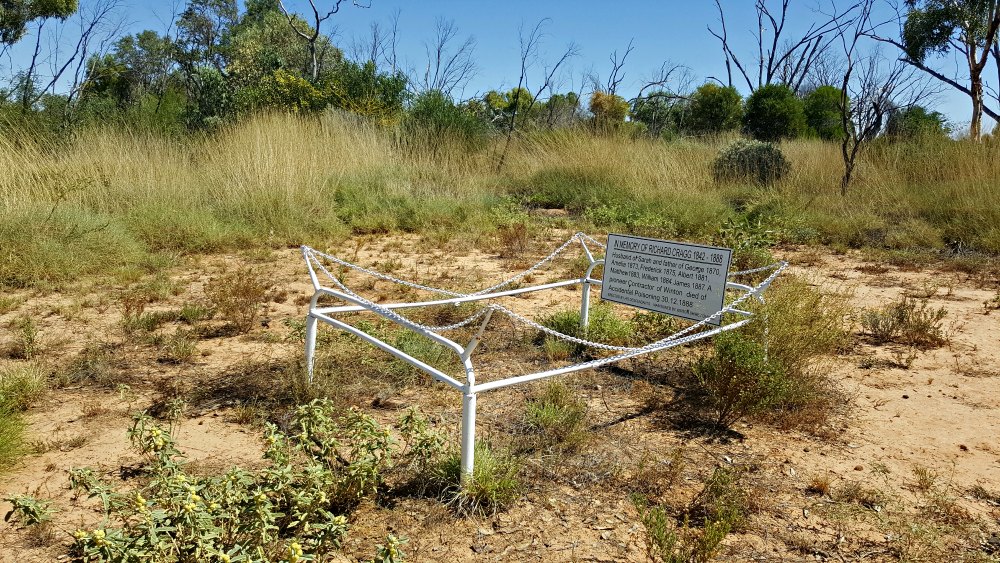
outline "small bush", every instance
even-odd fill
[[[947,312],[944,307],[936,309],[929,306],[927,300],[919,300],[904,297],[880,309],[868,309],[862,312],[861,321],[863,329],[877,343],[895,342],[923,349],[933,348],[945,344],[947,340],[942,324]]]
[[[234,467],[221,474],[205,476],[190,474],[170,432],[145,414],[137,415],[128,434],[134,448],[146,458],[148,481],[135,491],[119,491],[86,468],[71,470],[70,487],[103,502],[105,520],[92,530],[77,530],[73,535],[72,555],[84,561],[241,561],[310,561],[337,550],[349,528],[348,520],[340,511],[355,504],[360,497],[378,493],[384,471],[393,465],[391,456],[399,452],[388,430],[354,409],[336,417],[329,401],[318,400],[297,409],[286,433],[269,424],[265,437],[267,466],[250,471]],[[401,541],[391,536],[378,552],[377,561],[402,561]],[[427,429],[403,429],[404,437],[428,436]],[[427,448],[408,445],[410,451],[427,453]],[[423,427],[414,414],[409,426]]]
[[[742,471],[734,468],[718,468],[713,474],[703,489],[681,515],[671,515],[665,507],[651,505],[645,497],[636,494],[632,499],[638,510],[647,533],[647,554],[652,560],[673,563],[707,562],[713,560],[722,542],[729,533],[743,529],[750,507],[750,495],[742,485]]]
[[[587,438],[586,421],[586,405],[576,396],[571,388],[562,382],[550,381],[539,395],[528,401],[525,414],[525,424],[529,431],[537,436],[544,448],[566,451],[574,451],[580,447]]]
[[[541,324],[560,333],[593,341],[616,345],[627,345],[632,339],[635,333],[634,328],[631,323],[616,316],[611,306],[602,304],[590,307],[588,329],[582,329],[580,325],[580,310],[568,310],[557,312],[542,320]],[[577,355],[587,350],[587,346],[568,343]]]
[[[38,366],[34,364],[19,364],[0,369],[0,409],[6,408],[11,411],[24,411],[38,400],[47,389],[47,374]]]
[[[493,514],[506,508],[520,497],[522,486],[517,476],[521,468],[521,461],[508,451],[495,449],[483,442],[476,442],[473,475],[464,485],[447,489],[445,494],[450,496],[449,502],[461,513],[472,514]],[[451,484],[457,483],[461,476],[460,453],[454,452],[440,463],[435,472],[440,481]]]
[[[695,364],[694,370],[699,388],[704,394],[707,404],[717,412],[716,424],[727,427],[744,417],[757,415],[782,404],[788,395],[789,382],[784,370],[774,363],[769,361],[764,346],[739,333],[727,332],[715,337],[713,353]]]
[[[267,300],[267,293],[271,286],[262,275],[251,267],[245,267],[227,273],[212,279],[206,284],[205,291],[216,313],[241,333],[246,333],[253,329]]]
[[[712,164],[712,173],[716,182],[748,181],[767,186],[771,185],[780,180],[791,170],[791,165],[780,149],[773,143],[750,140],[737,140],[721,150],[718,156]]]
[[[11,331],[14,336],[14,340],[7,345],[2,355],[12,359],[30,360],[36,356],[40,350],[41,346],[41,340],[40,333],[34,321],[29,317],[21,317],[11,322],[10,327]]]
[[[851,311],[850,296],[838,293],[823,293],[803,279],[786,274],[774,282],[766,294],[766,305],[750,304],[757,320],[743,329],[750,338],[766,345],[768,360],[785,374],[787,386],[783,402],[770,412],[769,417],[783,427],[820,428],[833,409],[840,395],[825,366],[827,359],[848,346],[850,336],[847,327],[847,319]]]

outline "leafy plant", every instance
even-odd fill
[[[79,530],[74,533],[73,554],[85,560],[139,560],[308,561],[338,548],[348,529],[347,519],[337,510],[351,507],[362,497],[378,493],[386,470],[392,467],[392,456],[400,453],[389,432],[370,417],[353,409],[337,416],[330,401],[317,400],[296,409],[288,434],[269,424],[265,436],[265,456],[272,464],[254,471],[234,467],[218,477],[190,475],[170,433],[146,414],[137,415],[128,434],[134,448],[147,459],[148,484],[127,494],[102,481],[92,470],[78,469],[71,472],[71,488],[103,502],[106,525],[90,530]],[[426,419],[412,411],[400,422],[409,455],[434,457],[444,446],[444,439],[429,429]],[[402,561],[401,540],[391,535],[379,549],[375,561]]]
[[[789,384],[786,372],[769,360],[765,349],[758,343],[737,332],[726,332],[715,337],[713,354],[698,361],[693,368],[699,389],[703,392],[707,403],[717,413],[716,422],[719,426],[729,427],[741,418],[761,414],[781,404],[787,396]]]
[[[14,495],[3,498],[13,506],[7,513],[4,518],[5,523],[13,520],[18,522],[25,526],[34,526],[46,523],[51,520],[51,516],[55,511],[50,506],[52,502],[38,499],[30,495]]]
[[[716,182],[748,181],[767,186],[771,185],[780,180],[791,170],[791,165],[780,149],[775,145],[769,142],[742,139],[733,142],[721,150],[719,154],[712,164],[712,173]]]

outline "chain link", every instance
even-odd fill
[[[727,306],[704,319],[663,339],[638,347],[617,346],[588,340],[561,333],[497,304],[490,304],[469,317],[452,325],[436,326],[421,324],[363,297],[351,290],[325,267],[320,258],[383,280],[413,288],[456,297],[468,297],[486,294],[516,282],[555,259],[575,241],[589,241],[606,250],[606,245],[579,231],[551,253],[530,268],[513,277],[487,288],[469,294],[465,294],[410,282],[354,264],[306,246],[302,247],[307,261],[311,261],[345,293],[355,299],[365,307],[407,327],[416,330],[439,332],[454,330],[468,325],[483,317],[490,310],[500,312],[521,323],[556,338],[583,346],[621,353],[615,356],[591,361],[580,365],[591,366],[602,365],[637,355],[665,349],[705,337],[703,332],[692,333],[721,318],[724,314],[733,312],[737,307],[752,296],[757,296],[772,283],[775,278],[788,267],[788,263],[783,261],[756,269],[730,272],[729,276],[751,274],[774,269],[770,276],[736,299]]]

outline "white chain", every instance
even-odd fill
[[[731,312],[740,304],[766,287],[789,265],[784,261],[758,268],[728,273],[730,276],[750,274],[775,269],[770,276],[721,310],[702,320],[680,331],[658,341],[639,347],[616,346],[575,337],[554,330],[497,304],[491,304],[465,319],[451,325],[435,326],[421,324],[365,298],[351,290],[326,268],[320,258],[383,280],[413,288],[456,297],[465,297],[486,294],[518,281],[555,259],[575,241],[589,241],[606,250],[606,245],[579,231],[547,256],[528,269],[502,282],[470,294],[464,294],[407,281],[354,264],[304,245],[303,250],[307,257],[346,294],[356,299],[364,306],[409,328],[433,332],[449,331],[466,326],[481,318],[490,310],[501,312],[513,319],[551,336],[583,346],[623,353],[616,356],[592,361],[581,365],[595,366],[637,355],[683,344],[701,337],[701,332],[684,336],[720,318],[723,314]]]

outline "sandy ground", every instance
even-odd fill
[[[644,410],[633,381],[607,371],[570,376],[587,403],[596,443],[571,460],[553,460],[541,455],[526,461],[529,485],[522,499],[507,511],[491,517],[460,518],[435,499],[403,498],[390,507],[365,504],[355,512],[343,556],[350,561],[367,557],[387,531],[410,538],[405,550],[412,561],[645,561],[645,531],[623,483],[648,478],[634,469],[644,455],[662,460],[681,447],[685,462],[678,496],[691,496],[716,465],[753,463],[758,468],[762,507],[746,531],[727,538],[720,560],[918,560],[945,544],[956,559],[989,560],[1000,514],[995,499],[977,498],[969,492],[973,485],[1000,496],[1000,323],[1000,312],[983,305],[997,295],[997,281],[931,268],[915,271],[867,263],[857,256],[785,248],[777,253],[792,263],[792,271],[825,290],[850,290],[855,308],[883,306],[903,295],[925,296],[932,307],[945,307],[949,344],[913,355],[909,367],[902,367],[909,352],[893,345],[873,346],[860,334],[850,351],[831,360],[829,368],[841,386],[847,401],[820,436],[740,423],[740,439],[724,440],[689,433]],[[50,561],[64,554],[69,531],[99,519],[92,502],[73,498],[67,487],[67,469],[90,465],[109,478],[125,478],[138,461],[124,438],[130,415],[172,388],[189,393],[241,363],[300,357],[299,344],[288,337],[287,319],[302,319],[311,289],[298,250],[289,249],[253,259],[283,293],[268,304],[263,326],[250,335],[203,339],[191,364],[175,365],[158,361],[155,353],[121,335],[115,296],[124,288],[84,282],[56,293],[20,293],[21,305],[0,317],[0,327],[23,314],[38,317],[46,363],[54,369],[67,364],[87,343],[117,341],[130,359],[127,390],[84,385],[54,390],[27,413],[34,452],[0,478],[0,493],[31,493],[54,500],[56,535],[36,546],[27,531],[0,521],[0,561]],[[485,286],[533,263],[566,238],[556,232],[527,250],[523,259],[503,258],[495,252],[445,245],[439,248],[418,238],[356,239],[336,252],[346,259],[436,286],[464,290]],[[192,407],[179,425],[178,441],[189,460],[205,468],[260,464],[260,426],[238,423],[234,405],[223,398]],[[900,548],[900,521],[917,521],[928,498],[915,488],[915,468],[932,471],[942,492],[979,530],[979,545],[966,537],[954,545],[947,534],[924,541],[922,536]],[[232,255],[196,258],[168,274],[173,294],[150,308],[163,310],[200,298],[205,281],[246,258]],[[403,406],[418,405],[457,427],[460,399],[437,386],[419,385],[394,399],[395,410],[378,414],[388,420]],[[484,436],[509,430],[509,414],[520,407],[530,389],[501,390],[481,401],[480,430]],[[827,480],[835,491],[855,482],[882,490],[891,501],[871,509],[806,493],[817,477]],[[509,307],[531,317],[578,302],[579,291],[557,290],[505,301]],[[515,374],[538,368],[529,359],[508,357],[500,345],[513,329],[501,324],[489,337],[484,354],[495,354],[494,374]],[[532,277],[532,283],[556,279],[574,266],[577,254]],[[392,292],[386,283],[365,284],[353,275],[363,294],[384,298]],[[10,504],[0,501],[0,513],[6,513]]]

